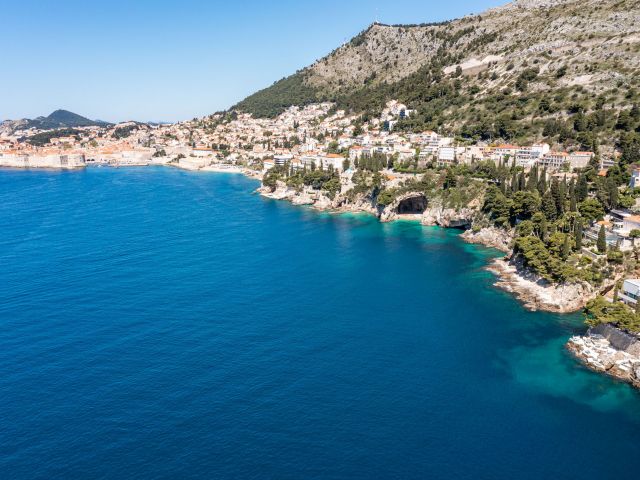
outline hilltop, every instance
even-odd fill
[[[404,130],[433,129],[473,139],[537,140],[544,138],[564,143],[573,141],[592,147],[616,129],[619,113],[639,101],[638,84],[640,79],[640,0],[519,0],[483,13],[437,24],[407,25],[374,24],[347,43],[312,65],[243,100],[232,108],[259,117],[274,117],[291,105],[304,105],[321,101],[333,101],[340,108],[375,116],[389,99],[396,99],[417,112],[397,127]],[[574,129],[576,118],[581,123]]]
[[[98,120],[92,120],[72,112],[60,109],[53,112],[49,115],[45,117],[41,116],[34,119],[8,120],[1,123],[0,126],[4,129],[15,131],[24,130],[32,128],[40,130],[46,130],[70,128],[93,126],[106,127],[111,124]]]

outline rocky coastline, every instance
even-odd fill
[[[590,329],[585,336],[573,336],[565,347],[588,368],[594,371],[606,374],[623,382],[628,383],[640,389],[640,336],[623,331],[611,325],[600,325]]]
[[[465,241],[478,244],[497,249],[508,254],[503,258],[496,259],[486,268],[499,278],[494,285],[514,295],[530,311],[545,311],[557,313],[571,313],[580,311],[585,307],[588,301],[595,297],[598,291],[591,285],[585,282],[553,284],[541,278],[526,268],[518,258],[512,255],[511,245],[513,240],[511,233],[505,230],[492,227],[488,227],[475,231],[470,229],[461,236]]]
[[[494,227],[472,228],[476,219],[482,219],[479,202],[458,210],[446,207],[437,199],[429,201],[419,192],[408,192],[398,197],[390,204],[384,207],[378,206],[369,198],[362,195],[350,200],[338,193],[332,200],[322,192],[311,189],[297,190],[289,187],[283,182],[278,182],[275,189],[262,186],[256,191],[262,196],[278,200],[286,200],[295,205],[307,205],[322,211],[364,213],[375,215],[382,222],[389,222],[402,219],[418,220],[422,225],[466,229],[461,236],[465,241],[497,249],[505,253],[506,257],[496,259],[486,268],[499,278],[494,285],[514,295],[528,310],[561,313],[571,313],[580,311],[586,306],[587,302],[597,295],[598,290],[586,282],[553,284],[537,276],[523,266],[517,257],[512,256],[513,233],[506,230]],[[419,214],[401,214],[399,207],[403,202],[424,201],[425,210]]]

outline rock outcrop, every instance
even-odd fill
[[[470,207],[461,209],[457,209],[445,207],[439,199],[428,199],[422,192],[409,192],[397,197],[391,204],[387,206],[379,213],[379,217],[382,222],[388,222],[404,218],[411,218],[419,221],[426,226],[440,226],[446,228],[469,228],[478,212],[476,208]]]
[[[506,253],[511,253],[511,244],[513,240],[513,236],[509,231],[493,227],[487,227],[479,230],[468,230],[461,236],[464,240],[470,243],[481,244],[485,246],[495,248]]]
[[[553,284],[541,278],[523,266],[519,258],[512,256],[512,248],[513,236],[512,232],[494,227],[488,227],[477,230],[469,230],[462,235],[463,239],[471,243],[475,243],[498,249],[506,253],[507,257],[494,260],[488,269],[497,275],[499,279],[495,285],[513,294],[523,303],[525,307],[533,311],[541,310],[562,313],[567,313],[579,311],[597,294],[597,290],[591,285],[585,282]]]
[[[495,285],[515,295],[524,305],[528,309],[532,311],[541,310],[560,313],[568,313],[580,311],[586,306],[587,302],[596,296],[597,290],[589,284],[584,282],[553,284],[541,278],[522,266],[517,260],[507,259],[497,259],[487,268],[496,274],[499,278]]]
[[[567,348],[589,368],[595,371],[605,373],[617,379],[631,384],[640,389],[640,337],[621,330],[611,325],[600,325],[589,330],[586,336],[573,336],[567,344]]]

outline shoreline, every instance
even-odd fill
[[[475,232],[471,230],[465,230],[461,237],[465,242],[495,249],[505,254],[504,258],[496,258],[484,267],[498,278],[493,285],[511,294],[529,311],[543,311],[553,313],[575,313],[581,311],[599,290],[585,283],[570,283],[554,285],[537,277],[507,257],[512,253],[511,245],[513,238],[510,232],[494,227],[487,227]],[[471,224],[476,212],[471,209],[456,211],[438,205],[428,208],[421,214],[396,214],[388,207],[380,211],[367,202],[357,202],[338,206],[319,192],[311,193],[303,191],[299,193],[287,188],[276,188],[273,192],[261,187],[255,191],[264,197],[275,200],[285,200],[294,205],[306,205],[316,210],[337,213],[365,213],[373,215],[382,223],[397,221],[414,221],[426,226],[438,226],[442,228],[459,229],[461,220]]]
[[[630,334],[612,325],[605,324],[589,329],[585,336],[574,336],[566,343],[566,349],[587,368],[595,372],[605,374],[617,380],[631,385],[640,390],[640,336]]]

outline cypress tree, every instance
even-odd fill
[[[563,247],[562,252],[562,256],[563,260],[566,260],[569,256],[571,252],[570,239],[569,235],[565,235]]]
[[[637,301],[636,304],[635,308],[635,312],[636,314],[640,314],[640,301]]]
[[[614,289],[613,297],[613,301],[616,302],[618,301],[619,297],[619,288],[617,282]]]
[[[582,248],[583,227],[581,221],[578,221],[576,225],[575,232],[575,247],[576,251],[580,251]]]
[[[517,171],[514,170],[512,174],[511,185],[511,191],[514,193],[518,191],[518,187],[519,185]]]
[[[545,216],[544,222],[543,220],[540,225],[540,239],[544,242],[546,242],[548,237],[548,223]]]
[[[545,193],[547,189],[546,178],[546,166],[542,171],[538,181],[538,192],[542,197]]]
[[[537,189],[538,179],[538,168],[536,164],[534,167],[530,170],[526,188],[529,191],[534,191]]]
[[[598,252],[602,253],[606,253],[607,248],[606,239],[606,233],[604,225],[601,225],[601,227],[598,234],[597,245]]]
[[[521,172],[519,176],[519,186],[518,191],[523,191],[526,189],[526,185],[525,174],[524,172]]]
[[[580,174],[578,179],[578,183],[576,189],[576,194],[577,202],[582,202],[587,198],[588,194],[588,187],[587,180],[584,174]]]
[[[542,210],[548,220],[553,221],[557,218],[557,209],[556,204],[550,190],[543,195],[542,200]]]
[[[556,209],[556,216],[559,217],[564,213],[564,202],[563,189],[558,179],[554,177],[552,181],[550,191],[554,201]],[[552,217],[555,219],[557,217]]]
[[[609,198],[608,197],[610,208],[617,208],[618,204],[618,189],[615,181],[612,177],[608,179],[607,187]]]
[[[571,212],[576,212],[577,210],[577,204],[576,193],[575,182],[572,178],[572,180],[569,186],[570,209]]]

